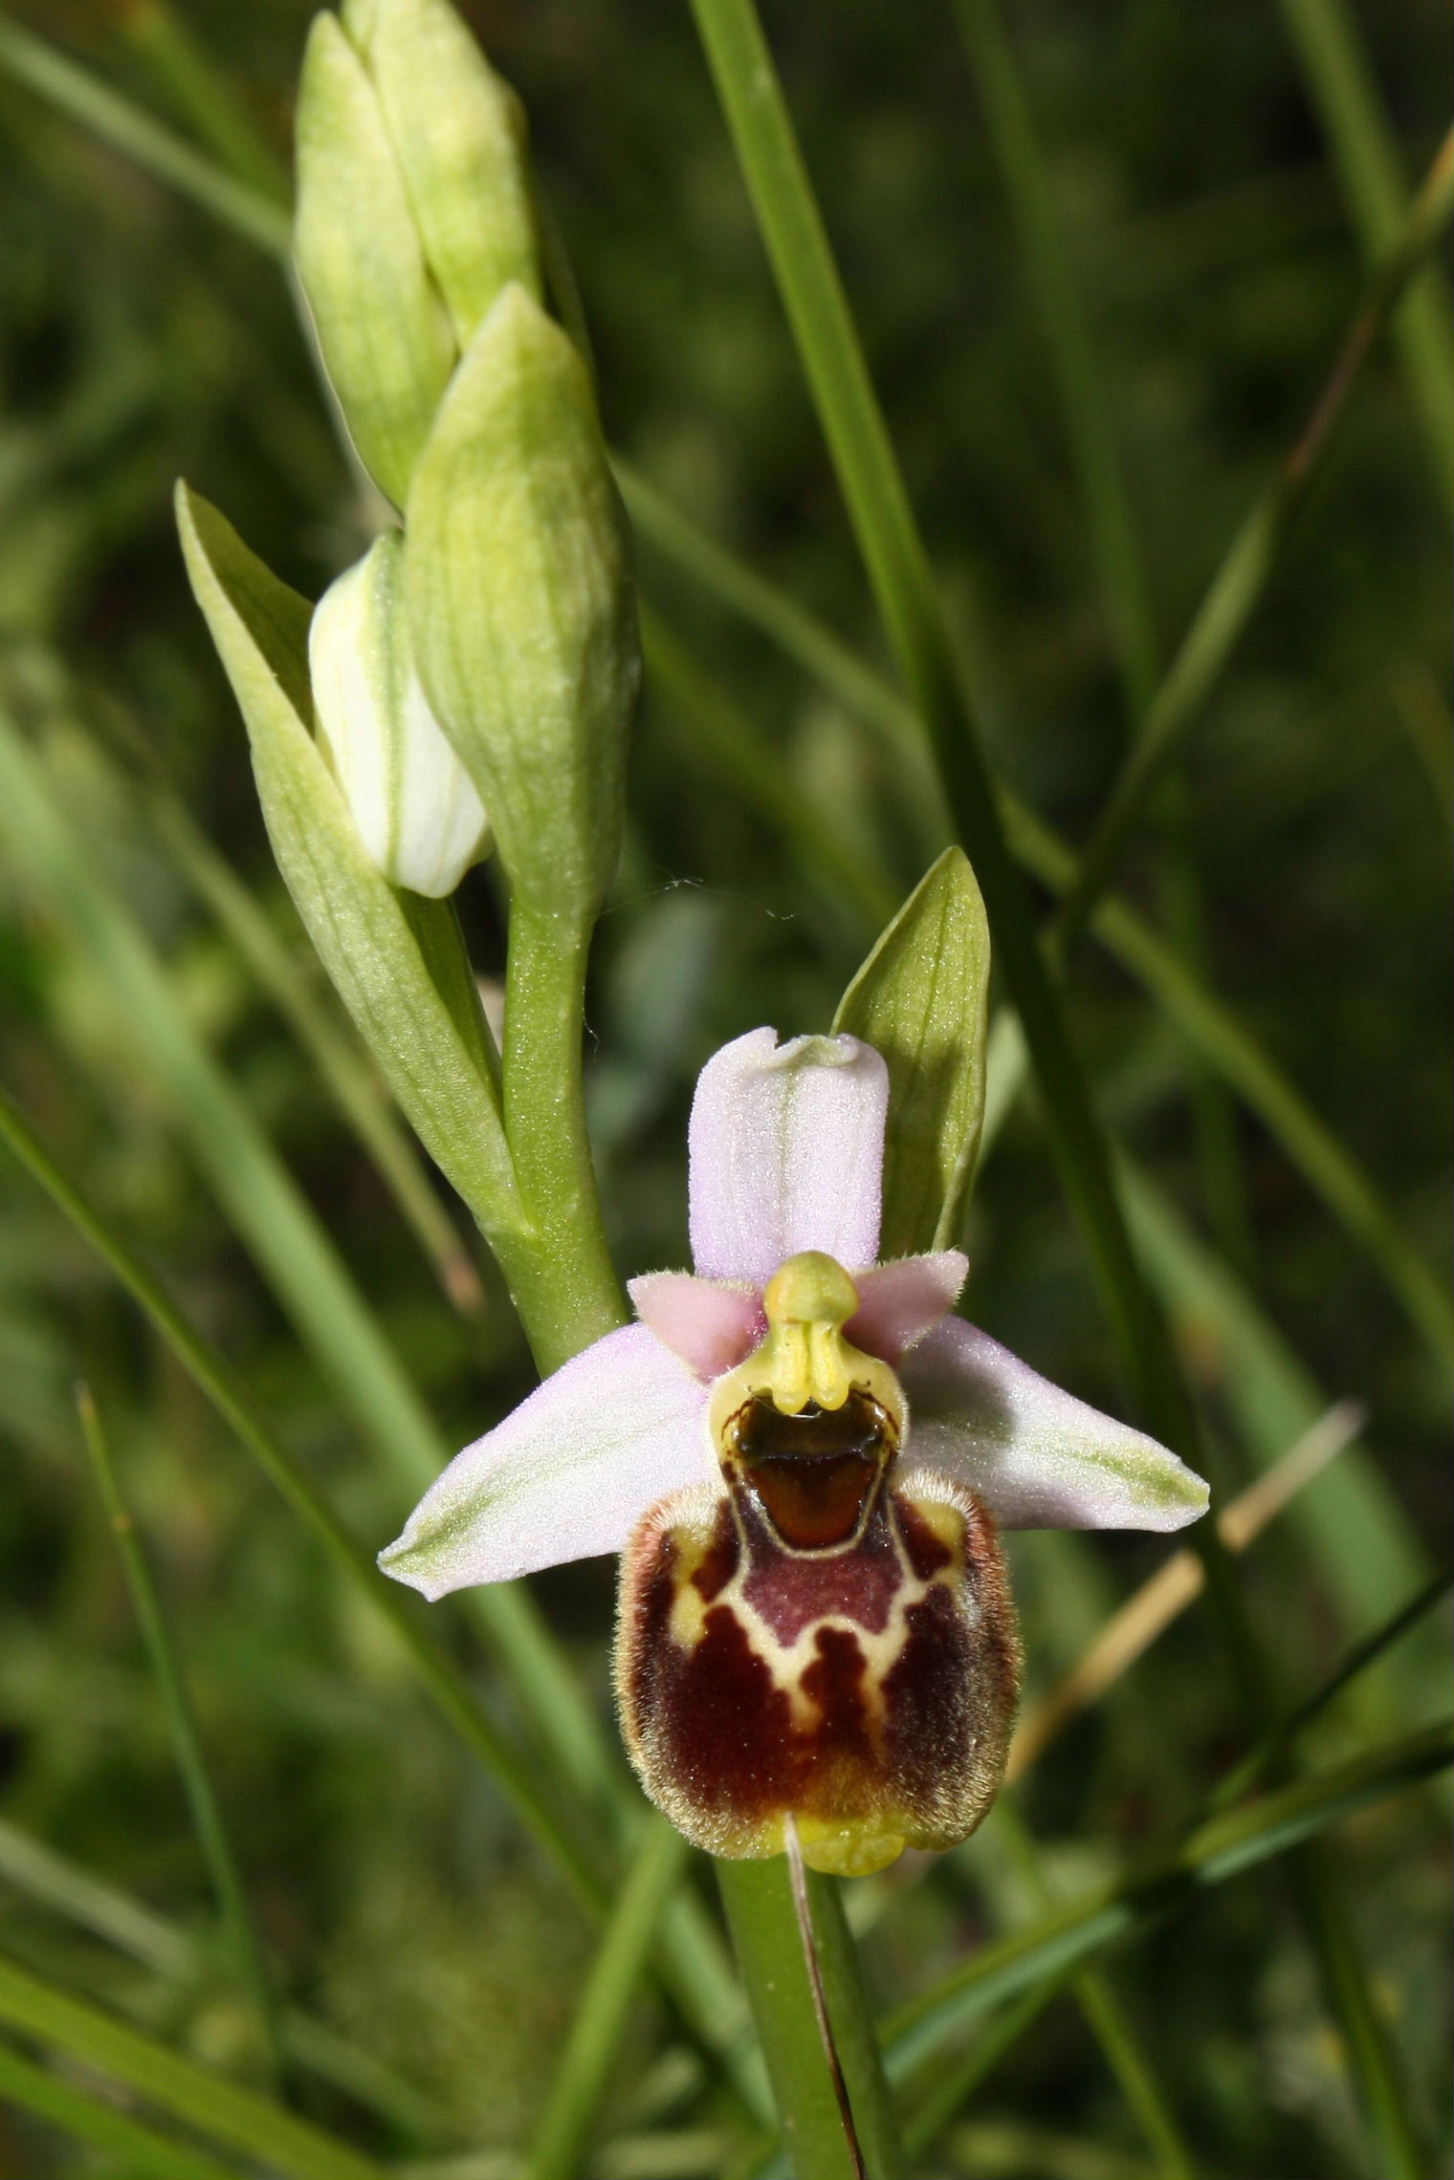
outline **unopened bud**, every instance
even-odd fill
[[[438,715],[487,804],[512,887],[561,913],[594,915],[614,872],[620,840],[625,739],[639,679],[639,651],[624,518],[610,473],[588,374],[570,339],[521,286],[512,283],[494,304],[455,375],[415,474],[408,507],[407,592],[419,672]]]
[[[431,275],[444,299],[460,350],[467,347],[488,309],[507,282],[517,280],[539,298],[540,286],[535,217],[527,163],[525,116],[517,96],[494,72],[469,29],[446,0],[346,0],[342,20],[374,83]]]
[[[325,366],[359,456],[385,493],[402,507],[413,467],[456,359],[455,337],[433,282],[377,94],[359,55],[334,16],[316,17],[306,51],[297,114],[297,193],[293,251]]]
[[[416,460],[451,372],[502,288],[514,280],[538,298],[541,286],[523,111],[447,0],[347,0],[342,19],[321,14],[310,32],[298,102],[295,258],[327,372],[360,458],[395,505],[402,507]]]
[[[392,884],[432,898],[449,896],[489,843],[485,806],[433,714],[414,668],[402,595],[401,545],[396,533],[379,537],[364,559],[336,580],[315,609],[310,631],[309,658],[317,732],[366,852]]]

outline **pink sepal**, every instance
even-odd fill
[[[961,1251],[949,1250],[893,1261],[857,1276],[861,1307],[845,1328],[848,1339],[860,1348],[894,1365],[953,1308],[968,1274],[968,1259]]]
[[[761,1339],[767,1327],[758,1292],[750,1287],[700,1278],[685,1272],[664,1271],[645,1274],[628,1281],[628,1290],[640,1320],[706,1384],[743,1361]]]

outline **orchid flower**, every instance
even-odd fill
[[[717,1855],[752,1858],[782,1851],[790,1819],[812,1867],[855,1874],[886,1866],[908,1845],[941,1848],[964,1838],[986,1814],[1002,1778],[1018,1687],[1019,1645],[999,1526],[1179,1528],[1205,1511],[1208,1489],[1173,1453],[1058,1389],[953,1311],[969,1265],[957,1249],[877,1263],[889,1072],[877,1051],[852,1036],[795,1038],[759,1028],[718,1050],[700,1074],[689,1124],[691,1272],[656,1271],[629,1283],[638,1321],[585,1349],[447,1468],[379,1563],[430,1597],[595,1553],[622,1552],[615,1678],[625,1741],[647,1794],[690,1839]]]

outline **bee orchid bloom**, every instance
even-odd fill
[[[952,1311],[969,1267],[957,1249],[877,1263],[888,1072],[878,1052],[851,1036],[802,1037],[783,1045],[762,1028],[717,1051],[699,1077],[689,1128],[692,1272],[654,1272],[630,1283],[638,1320],[578,1355],[446,1469],[379,1563],[430,1597],[594,1553],[622,1552],[615,1679],[625,1741],[647,1794],[690,1839],[718,1856],[759,1857],[782,1851],[790,1818],[811,1866],[847,1874],[882,1868],[908,1846],[943,1848],[967,1836],[987,1812],[1001,1781],[1018,1688],[1019,1648],[999,1526],[1180,1528],[1206,1510],[1207,1487],[1169,1451],[1056,1388]]]

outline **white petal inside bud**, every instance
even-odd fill
[[[317,732],[368,855],[393,884],[433,898],[449,896],[488,845],[488,825],[481,798],[436,720],[414,670],[401,591],[399,538],[391,532],[377,540],[366,557],[334,582],[315,610],[310,635],[310,662]]]

